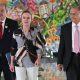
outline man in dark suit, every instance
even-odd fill
[[[5,4],[1,3],[0,4],[0,71],[3,71],[5,80],[12,80],[11,77],[11,71],[10,73],[8,62],[5,55],[6,55],[7,52],[10,52],[11,48],[11,44],[13,33],[14,30],[18,28],[18,23],[15,21],[8,18],[6,18],[6,8]]]
[[[59,70],[63,70],[62,69],[66,71],[67,79],[68,80],[80,80],[80,18],[79,20],[80,16],[79,18],[79,12],[80,12],[78,7],[73,7],[70,11],[70,16],[72,20],[73,21],[69,23],[62,26],[61,29],[60,43],[59,47],[58,56],[57,66]]]

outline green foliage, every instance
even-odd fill
[[[56,25],[64,22],[67,16],[67,13],[63,10],[59,10],[55,13],[57,14],[54,14],[54,22]]]

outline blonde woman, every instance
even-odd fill
[[[24,11],[22,14],[22,28],[20,28],[14,32],[14,37],[13,42],[12,51],[11,62],[10,69],[13,73],[14,69],[14,67],[13,63],[14,59],[14,49],[15,51],[14,45],[15,45],[14,43],[17,43],[17,48],[20,49],[16,54],[16,57],[17,61],[21,61],[20,63],[18,62],[19,63],[19,67],[16,67],[15,70],[16,68],[16,72],[17,80],[25,80],[24,78],[26,78],[26,80],[33,80],[37,80],[37,77],[36,77],[38,74],[38,68],[36,67],[36,69],[35,70],[35,66],[37,66],[39,66],[41,61],[41,54],[43,50],[43,47],[45,43],[45,41],[38,30],[35,28],[31,27],[32,16],[30,12],[28,11]],[[24,74],[24,77],[20,75]],[[24,69],[23,72],[22,71],[22,69]],[[17,71],[21,71],[21,72],[17,72]],[[27,71],[27,75],[26,77],[26,73]],[[34,70],[33,72],[31,71]],[[36,72],[37,69],[37,74]],[[25,47],[22,47],[23,46]]]

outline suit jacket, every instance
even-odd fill
[[[69,65],[71,60],[72,46],[72,22],[69,23],[62,26],[61,30],[60,43],[58,53],[58,64],[63,64],[64,70],[68,70],[67,69]]]
[[[2,39],[0,41],[0,54],[3,54],[10,51],[11,44],[12,34],[13,36],[13,31],[18,28],[18,23],[15,21],[8,18],[6,18],[4,26],[4,31]]]

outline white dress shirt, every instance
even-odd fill
[[[72,52],[76,52],[74,50],[74,33],[75,35],[76,26],[78,27],[79,33],[79,42],[80,42],[80,22],[76,25],[76,24],[72,22]],[[79,43],[79,47],[80,47],[80,43]]]

